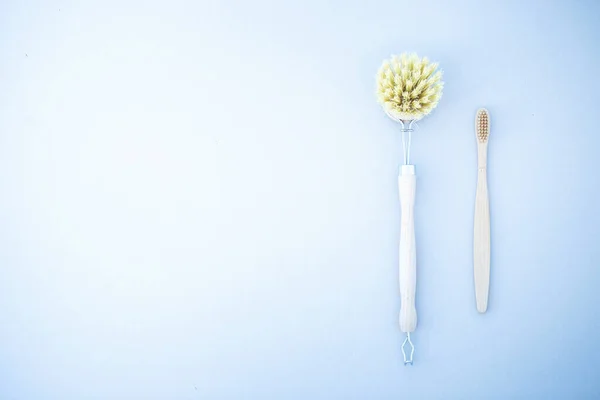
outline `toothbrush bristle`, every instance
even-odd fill
[[[489,114],[486,109],[481,109],[477,111],[476,122],[476,130],[477,138],[479,142],[484,143],[488,140],[490,131]]]

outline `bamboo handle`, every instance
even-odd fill
[[[487,169],[485,163],[485,153],[483,159],[480,156],[480,164],[478,170],[477,186],[475,204],[474,227],[474,276],[476,300],[477,311],[484,314],[487,310],[488,304],[490,273],[490,221],[489,204],[487,182]]]
[[[416,251],[414,221],[414,212],[416,181],[416,177],[414,173],[414,166],[410,165],[403,165],[399,179],[399,190],[401,209],[401,222],[399,256],[399,279],[401,300],[400,321],[400,328],[402,332],[412,332],[416,329],[417,321],[417,316],[415,304],[416,284]]]

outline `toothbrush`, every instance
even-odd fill
[[[400,329],[406,336],[401,347],[405,365],[413,365],[414,346],[409,335],[416,330],[417,316],[415,303],[416,287],[416,254],[414,212],[416,182],[415,167],[410,162],[410,147],[414,123],[429,113],[437,106],[442,94],[443,84],[441,80],[442,72],[437,70],[438,64],[429,62],[428,58],[420,58],[415,54],[403,54],[399,57],[395,56],[383,63],[377,75],[377,98],[387,115],[395,121],[400,123],[401,127],[404,161],[398,178],[401,214],[401,220],[399,254],[399,281],[401,302],[399,319]],[[407,343],[411,353],[407,356],[405,348]],[[408,135],[408,144],[405,140]]]
[[[485,313],[488,306],[488,302],[490,278],[490,218],[487,179],[487,150],[490,131],[490,119],[488,111],[482,108],[477,111],[475,125],[478,153],[478,169],[474,221],[474,276],[476,303],[478,313]]]

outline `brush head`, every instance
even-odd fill
[[[418,120],[430,113],[437,105],[442,95],[443,84],[442,79],[442,71],[438,69],[438,64],[430,62],[427,58],[412,54],[403,53],[399,56],[394,56],[389,60],[384,61],[377,74],[377,99],[390,118],[403,121]]]
[[[479,143],[487,143],[489,138],[490,128],[490,121],[489,112],[484,108],[482,108],[477,111],[476,118],[476,133],[477,139]]]

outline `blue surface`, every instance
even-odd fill
[[[600,51],[597,1],[310,1],[297,2],[29,1],[4,0],[0,8],[0,400],[163,399],[588,399],[600,397],[600,289],[600,201],[598,108]],[[398,126],[386,118],[374,99],[374,76],[383,58],[411,49],[440,62],[445,72],[446,92],[436,111],[420,123],[411,153],[417,169],[418,313],[415,366],[407,369],[401,363],[397,258],[399,223],[396,176],[401,154]],[[492,279],[489,311],[482,317],[475,309],[471,259],[476,157],[473,123],[476,108],[488,107],[493,122],[489,151],[489,178],[492,218]]]

